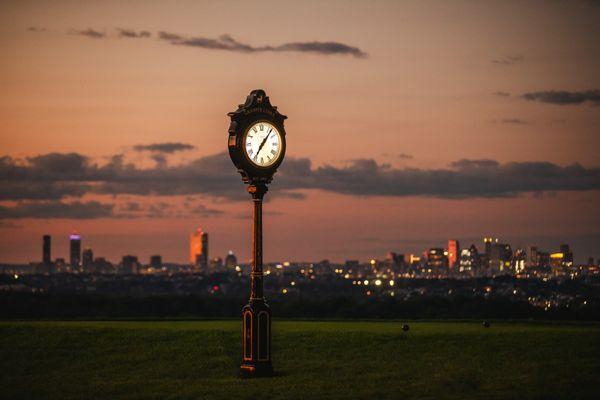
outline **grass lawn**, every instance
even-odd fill
[[[403,332],[399,322],[329,322],[275,321],[273,325],[273,364],[279,376],[252,380],[237,379],[241,348],[241,321],[184,321],[0,322],[0,399],[73,399],[77,398],[168,399],[192,398],[209,399],[277,399],[348,398],[375,399],[387,398],[452,399],[566,399],[593,398],[600,395],[600,325],[565,325],[534,323],[493,323],[487,330],[478,322],[412,322],[410,332]]]

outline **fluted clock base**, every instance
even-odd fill
[[[242,309],[243,323],[243,346],[242,363],[240,369],[240,375],[245,378],[268,376],[273,374],[273,368],[271,362],[271,311],[269,307],[263,299],[254,299]]]

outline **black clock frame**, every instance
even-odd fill
[[[278,112],[277,107],[271,105],[270,100],[263,89],[254,90],[248,95],[245,103],[239,105],[236,111],[228,113],[231,119],[229,129],[228,146],[230,157],[236,167],[241,175],[245,183],[250,184],[253,182],[263,181],[267,183],[271,182],[273,176],[283,161],[286,149],[286,134],[284,126],[284,121],[287,117]],[[254,124],[263,121],[273,124],[279,132],[281,137],[281,152],[276,162],[266,167],[262,167],[255,164],[249,159],[244,148],[245,144],[245,136],[249,128]]]

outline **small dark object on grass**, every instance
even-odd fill
[[[408,324],[404,324],[402,327],[402,330],[406,332],[409,331],[410,328]]]
[[[484,320],[483,325],[485,328],[489,328],[490,327],[490,323],[487,321],[485,321]]]

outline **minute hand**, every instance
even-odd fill
[[[257,156],[258,155],[265,144],[269,136],[272,131],[272,128],[267,134],[261,143],[257,152]]]

